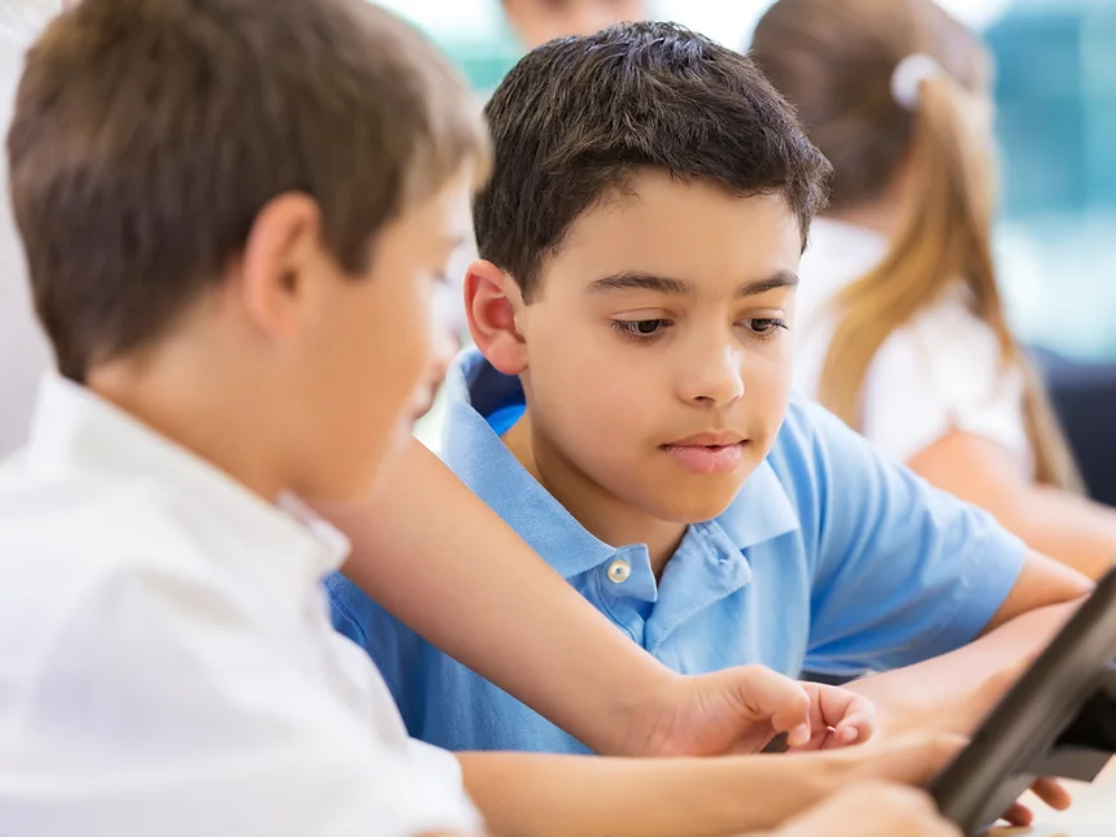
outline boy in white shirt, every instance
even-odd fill
[[[417,33],[374,6],[353,0],[88,0],[53,23],[29,54],[8,142],[13,203],[26,251],[32,289],[62,373],[44,381],[28,447],[0,469],[0,809],[5,833],[462,833],[482,825],[466,787],[492,827],[511,832],[727,832],[770,827],[858,777],[876,774],[920,782],[946,757],[942,748],[893,746],[870,759],[858,753],[646,762],[505,754],[452,755],[408,739],[382,680],[359,649],[331,631],[319,583],[347,554],[346,540],[293,499],[342,502],[365,496],[404,432],[406,407],[429,353],[429,295],[456,242],[469,189],[486,164],[484,135],[447,63]],[[862,831],[948,832],[924,799],[886,786],[871,792],[876,820],[863,820],[867,791],[840,798],[788,828],[810,833],[855,821]],[[864,707],[830,692],[830,706],[809,708],[813,724],[838,726],[864,714]],[[800,721],[792,708],[771,713],[771,724]]]

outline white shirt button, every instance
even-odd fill
[[[621,559],[615,559],[609,566],[607,572],[608,577],[613,583],[620,584],[624,582],[629,578],[631,571],[631,567],[628,561]]]

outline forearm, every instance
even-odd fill
[[[633,718],[673,686],[677,677],[622,634],[578,594],[421,444],[413,440],[409,448],[390,468],[377,495],[361,508],[323,510],[353,541],[352,557],[343,569],[346,575],[378,602],[441,649],[489,679],[602,754],[633,752]]]
[[[1094,579],[1098,578],[1110,569],[1116,557],[1116,511],[1064,490],[1033,484],[1020,470],[1014,457],[999,445],[978,435],[955,431],[937,441],[913,457],[909,464],[914,471],[939,488],[988,511],[1007,529],[1021,538],[1034,550],[1054,558]]]
[[[971,733],[1048,643],[1079,605],[1078,601],[1034,610],[1015,618],[962,648],[947,654],[903,668],[863,678],[848,684],[848,688],[876,702],[880,732],[889,736],[915,731],[928,731],[966,735]]]
[[[796,755],[678,759],[624,759],[508,753],[459,753],[467,789],[495,834],[525,835],[714,835],[767,830],[835,790],[843,779],[850,776],[851,762],[829,755]]]
[[[1116,510],[1075,495],[1046,487],[1028,487],[1023,496],[1005,504],[1003,509],[989,508],[1004,526],[1023,539],[1029,546],[1066,564],[1096,580],[1112,569],[1116,556]]]

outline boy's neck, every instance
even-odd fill
[[[524,468],[588,531],[605,543],[615,547],[636,543],[647,544],[652,568],[657,580],[685,534],[686,525],[661,520],[623,502],[596,484],[572,463],[534,427],[528,410],[518,422],[503,435],[503,442]]]
[[[265,429],[270,424],[262,411],[258,392],[227,358],[222,364],[215,358],[208,363],[189,350],[178,351],[173,347],[161,347],[158,351],[123,358],[99,365],[90,371],[86,383],[90,390],[136,418],[151,429],[216,467],[268,502],[274,502],[288,486],[277,468]]]

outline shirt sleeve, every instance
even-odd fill
[[[810,425],[814,495],[804,507],[812,513],[804,524],[804,537],[811,540],[815,558],[807,670],[848,675],[903,666],[951,651],[976,638],[1008,596],[1025,562],[1025,546],[984,512],[934,488],[904,467],[879,454],[868,442],[822,408],[803,404],[794,422]]]
[[[338,698],[329,686],[328,669],[319,674],[285,663],[280,647],[265,643],[233,602],[181,582],[120,575],[98,583],[46,655],[24,715],[0,757],[0,805],[6,830],[14,833],[161,834],[233,834],[410,835],[433,832],[467,834],[481,825],[461,786],[460,769],[453,755],[413,744],[403,734],[393,707],[369,707],[367,718]]]
[[[881,347],[868,371],[861,408],[861,426],[866,437],[899,462],[906,462],[954,429],[990,439],[1011,453],[1030,477],[1033,471],[1033,458],[1023,419],[1023,376],[1020,368],[1003,365],[1000,344],[994,332],[956,300],[946,300],[891,336]]]

